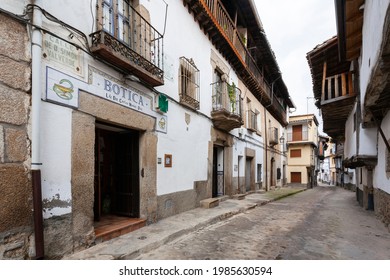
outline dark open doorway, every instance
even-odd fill
[[[95,189],[94,198],[94,213],[95,221],[99,221],[103,216],[113,215],[139,218],[139,131],[126,129],[104,124],[96,123],[95,158],[95,180],[94,185]]]

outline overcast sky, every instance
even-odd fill
[[[313,97],[312,82],[309,67],[305,55],[317,45],[329,39],[337,34],[336,27],[334,0],[254,0],[256,4],[260,18],[263,24],[268,39],[274,52],[282,74],[283,79],[298,110],[291,115],[314,113],[322,124],[322,120],[314,103],[314,99],[307,99],[308,96]]]

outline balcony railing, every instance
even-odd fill
[[[135,75],[144,80],[153,86],[164,85],[163,72],[163,37],[143,16],[124,0],[119,0],[121,9],[117,11],[103,0],[97,7],[98,11],[97,24],[101,29],[91,34],[92,42],[91,50],[95,55],[124,70]]]
[[[229,131],[235,128],[239,128],[243,124],[242,120],[241,105],[241,90],[234,85],[235,84],[231,85],[225,82],[217,82],[212,84],[212,110],[211,115],[213,123],[216,127],[224,130]]]
[[[300,133],[287,133],[287,140],[288,142],[301,141],[308,141],[308,131],[303,131]]]
[[[237,52],[245,63],[257,82],[261,86],[264,93],[269,97],[271,97],[271,88],[266,81],[258,68],[254,59],[245,44],[241,34],[240,33],[220,0],[204,0],[200,2],[204,2],[208,8],[211,14],[216,20],[220,28],[225,35],[230,41],[236,49]]]
[[[275,145],[279,143],[279,137],[278,128],[274,127],[270,127],[269,130],[269,145]]]
[[[324,104],[350,97],[355,95],[353,87],[353,77],[352,72],[346,72],[326,78],[323,82],[322,89],[321,104]]]
[[[248,48],[246,30],[245,26],[236,26],[236,21],[231,18],[228,12],[225,8],[222,0],[183,0],[184,4],[193,12],[195,18],[204,30],[209,34],[212,41],[223,54],[229,58],[230,62],[238,71],[242,73],[242,80],[251,91],[258,96],[261,96],[262,104],[268,105],[272,98],[271,88],[264,77],[262,72],[259,68],[255,55],[256,55],[255,48]],[[269,109],[272,115],[283,124],[287,126],[286,113],[282,105],[275,103]]]

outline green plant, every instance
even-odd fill
[[[234,82],[233,81],[231,85],[228,84],[228,94],[231,105],[232,111],[234,113],[236,109],[236,87]]]

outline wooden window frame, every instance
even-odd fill
[[[291,149],[290,152],[290,158],[301,158],[302,156],[302,150],[300,149]]]

